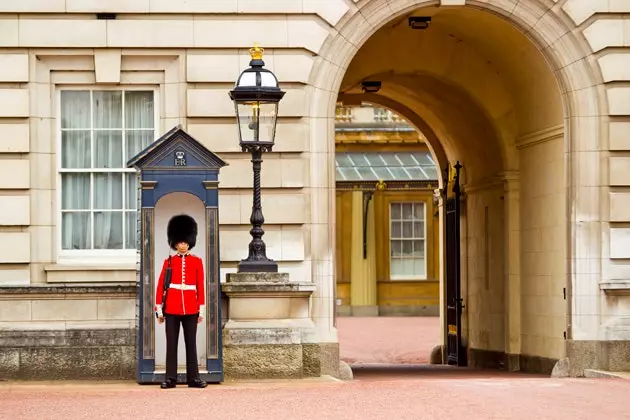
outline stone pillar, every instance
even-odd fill
[[[510,173],[505,175],[504,186],[504,201],[505,239],[505,279],[507,279],[505,286],[505,314],[506,318],[505,339],[505,350],[507,361],[507,369],[513,371],[520,370],[519,356],[521,352],[521,296],[520,273],[520,242],[521,238],[520,225],[520,181],[517,173]]]
[[[225,376],[229,378],[255,378],[259,379],[280,378],[297,378],[321,376],[320,346],[317,342],[316,327],[310,315],[310,299],[316,287],[313,283],[290,281],[288,273],[229,273],[222,289],[229,299],[229,319],[223,330],[223,357]]]
[[[351,252],[351,312],[353,316],[378,316],[378,308],[376,300],[376,274],[374,240],[374,210],[372,202],[370,201],[367,236],[368,234],[368,251],[367,258],[363,257],[364,192],[360,191],[352,191],[352,229]]]

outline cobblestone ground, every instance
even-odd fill
[[[440,342],[439,317],[379,317],[373,318],[365,317],[337,317],[337,324],[340,346],[340,355],[343,360],[353,365],[376,363],[407,364],[419,364],[428,363],[431,350]]]

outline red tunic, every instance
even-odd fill
[[[167,292],[165,313],[175,315],[184,315],[202,313],[205,305],[205,281],[203,265],[202,259],[189,253],[185,255],[176,254],[171,257],[171,269],[172,273],[170,287]],[[157,286],[156,293],[156,310],[160,315],[162,311],[162,298],[164,278],[168,262],[168,257],[164,262]]]

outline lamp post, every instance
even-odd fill
[[[277,263],[266,256],[266,245],[262,239],[264,218],[262,211],[260,177],[263,152],[270,152],[274,144],[278,105],[285,93],[279,88],[276,76],[270,71],[264,68],[263,54],[264,50],[256,44],[249,51],[251,56],[250,67],[242,72],[236,82],[234,89],[228,93],[235,104],[241,150],[251,152],[253,168],[253,205],[250,220],[252,227],[250,231],[252,239],[249,245],[249,256],[238,264],[238,272],[278,272]]]

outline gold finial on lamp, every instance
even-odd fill
[[[262,60],[262,59],[264,52],[264,48],[260,48],[258,43],[254,43],[254,47],[249,49],[250,57],[251,55],[252,60]]]

